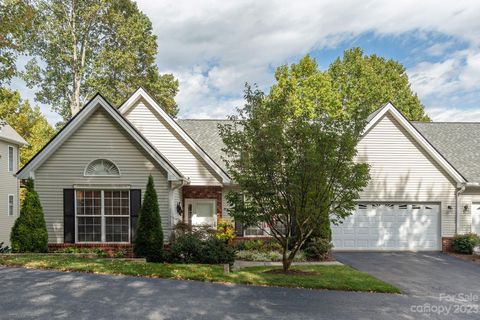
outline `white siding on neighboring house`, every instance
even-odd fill
[[[19,157],[19,146],[14,144],[0,140],[0,242],[4,242],[4,245],[10,245],[10,233],[14,223],[19,213],[19,182],[14,175],[18,169]],[[9,205],[8,200],[10,195],[14,195],[14,201],[13,216],[8,216]],[[9,153],[9,147],[13,147],[13,171],[8,171]]]
[[[156,113],[154,109],[141,99],[124,115],[181,173],[190,179],[190,185],[222,185],[221,178],[214,173],[200,156],[193,150],[188,145],[170,126],[167,122]]]
[[[392,116],[387,114],[363,137],[358,146],[358,161],[367,162],[371,167],[370,171],[371,179],[370,183],[361,194],[361,201],[422,202],[437,203],[441,204],[441,236],[452,236],[455,231],[455,183],[439,165],[418,145]],[[462,219],[462,230],[467,228],[465,219]],[[447,206],[452,206],[453,210],[448,210]]]
[[[174,225],[182,219],[182,215],[178,213],[177,209],[177,205],[179,202],[181,206],[182,204],[182,188],[180,187],[175,189],[174,189],[170,192],[172,192],[171,217],[171,223],[172,227]]]
[[[123,185],[130,185],[131,189],[141,189],[143,198],[149,174],[154,177],[155,187],[157,191],[163,228],[165,229],[165,238],[169,237],[170,224],[169,195],[169,184],[164,169],[156,166],[143,149],[125,132],[123,128],[114,121],[107,112],[100,108],[49,157],[35,172],[36,187],[43,207],[48,230],[50,243],[62,243],[64,238],[63,227],[63,189],[68,189],[77,184]],[[117,165],[121,173],[120,177],[84,177],[84,169],[92,160],[100,158],[109,159]]]

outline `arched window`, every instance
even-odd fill
[[[120,176],[120,172],[118,167],[111,161],[106,159],[98,159],[89,163],[85,169],[84,175],[87,176]]]

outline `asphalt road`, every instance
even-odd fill
[[[473,305],[456,298],[451,301],[440,301],[437,293],[408,292],[402,295],[351,292],[229,285],[176,280],[140,278],[121,276],[112,276],[0,267],[0,319],[7,319],[460,319],[480,318],[479,312],[459,308]],[[349,255],[344,255],[340,259],[346,260]],[[475,284],[479,283],[478,278],[474,278]]]

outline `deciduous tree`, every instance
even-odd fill
[[[34,24],[35,28],[28,46],[30,55],[34,57],[27,65],[23,76],[29,86],[37,86],[36,100],[49,105],[66,120],[79,111],[83,103],[96,92],[100,92],[109,100],[117,104],[121,102],[139,86],[144,86],[169,114],[174,115],[178,112],[174,97],[178,90],[178,82],[170,75],[161,75],[155,63],[157,51],[156,37],[152,31],[152,24],[146,15],[139,10],[135,2],[128,0],[39,0],[34,2],[35,15]]]
[[[425,112],[424,107],[416,94],[412,91],[405,67],[395,60],[383,58],[377,55],[364,55],[360,48],[354,48],[345,51],[342,57],[335,60],[329,67],[327,72],[332,79],[336,89],[340,95],[342,100],[342,107],[348,112],[352,109],[362,106],[366,106],[371,112],[388,102],[390,102],[404,114],[409,120],[416,121],[431,121]]]
[[[23,165],[29,160],[52,138],[55,133],[55,131],[49,123],[38,107],[33,107],[26,101],[22,100],[18,91],[12,91],[4,88],[0,88],[0,122],[3,118],[10,125],[30,144],[21,148],[20,159],[20,164]]]
[[[231,117],[233,123],[220,126],[220,130],[225,146],[225,161],[234,181],[240,186],[241,193],[229,193],[228,199],[232,206],[230,213],[236,220],[250,226],[257,226],[273,237],[283,248],[283,271],[288,270],[296,254],[310,236],[321,228],[325,219],[336,223],[352,213],[361,190],[366,186],[369,179],[369,169],[367,164],[354,162],[356,147],[365,124],[368,112],[366,106],[359,106],[347,115],[338,112],[341,102],[328,74],[320,72],[307,56],[297,65],[280,67],[277,71],[277,82],[272,88],[269,95],[247,87],[245,94],[246,103],[237,115]]]

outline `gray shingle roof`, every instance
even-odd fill
[[[223,123],[221,124],[232,122],[228,120],[210,119],[201,120],[193,119],[178,119],[177,122],[198,145],[227,173],[225,162],[221,159],[222,155],[222,149],[225,145],[220,136],[218,128],[218,124]]]
[[[455,168],[470,182],[480,182],[480,123],[431,122],[412,122],[412,124],[444,157],[451,165]],[[213,120],[181,119],[176,121],[222,169],[226,171],[225,164],[221,158],[222,154],[221,149],[225,146],[219,134],[218,128],[218,124],[228,123],[230,120],[221,120],[217,119]],[[381,108],[378,108],[368,119],[372,119]]]
[[[480,123],[433,122],[412,122],[415,128],[441,153],[450,164],[454,167],[470,182],[480,182]]]
[[[25,145],[29,144],[8,124],[2,121],[0,121],[0,140],[4,140],[5,141],[10,142],[21,145]]]

